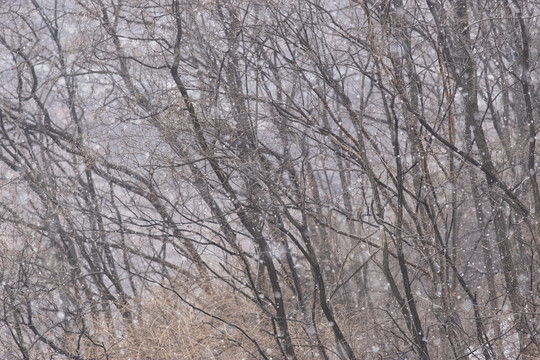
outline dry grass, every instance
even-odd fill
[[[212,294],[189,299],[210,313],[228,322],[229,324],[206,315],[182,302],[179,298],[170,292],[159,290],[150,297],[143,299],[140,310],[141,316],[126,331],[123,337],[109,350],[111,358],[122,360],[141,360],[152,359],[156,360],[183,359],[258,359],[262,358],[257,347],[241,330],[251,337],[269,358],[283,358],[273,334],[274,329],[270,318],[255,303],[222,289]],[[291,320],[289,323],[291,336],[295,344],[300,344],[296,350],[299,359],[312,359],[320,358],[319,350],[311,346],[307,329],[301,321]],[[321,323],[318,328],[322,341],[326,346],[333,347],[333,337],[326,323]],[[327,350],[329,357],[334,359],[331,350]]]
[[[236,328],[204,314],[183,303],[178,297],[165,291],[156,291],[152,297],[143,299],[140,310],[141,316],[128,328],[124,337],[113,349],[115,359],[230,359],[259,358],[256,346]],[[270,325],[268,319],[263,319],[255,305],[224,293],[220,293],[213,296],[206,295],[195,301],[201,308],[207,309],[213,314],[237,326],[255,338],[261,348],[270,353],[277,351],[276,344],[268,330]]]

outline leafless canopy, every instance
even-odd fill
[[[536,1],[402,0],[128,0],[3,0],[0,9],[0,359],[530,359],[540,357],[539,291],[540,197],[536,143],[540,111],[540,20],[540,6]]]

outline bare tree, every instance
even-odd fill
[[[162,1],[85,0],[74,3],[34,0],[2,6],[0,36],[0,156],[1,278],[0,354],[7,359],[237,358],[418,359],[478,358],[497,359],[538,356],[537,291],[540,191],[537,184],[538,50],[538,6],[532,2],[499,0],[483,4],[465,0],[412,2],[402,1]]]

